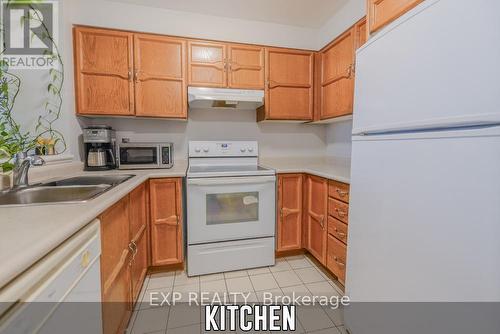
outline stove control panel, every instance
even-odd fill
[[[233,157],[258,157],[258,141],[189,141],[189,157],[222,157],[226,156]]]

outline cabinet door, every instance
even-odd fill
[[[130,261],[129,248],[129,197],[126,196],[100,216],[101,226],[101,277],[103,309],[103,324],[105,333],[117,333],[125,328],[131,313],[131,285],[129,265]]]
[[[188,41],[188,85],[192,86],[215,87],[227,87],[227,65],[226,44],[197,41]]]
[[[252,46],[244,45],[229,44],[228,47],[229,69],[228,76],[228,84],[229,88],[252,89],[264,89],[265,59],[264,48]]]
[[[355,40],[355,33],[354,29],[350,29],[333,42],[325,49],[321,53],[321,86],[320,90],[321,100],[321,119],[327,119],[352,114],[353,109],[354,91],[354,62]]]
[[[306,185],[307,198],[305,210],[307,210],[305,215],[307,220],[307,249],[318,261],[324,265],[326,262],[327,225],[327,211],[328,189],[328,181],[325,179],[313,176],[307,176]]]
[[[129,194],[130,216],[130,238],[132,245],[132,259],[130,268],[131,272],[132,298],[134,302],[137,300],[139,294],[147,271],[148,263],[147,250],[148,252],[147,223],[148,219],[147,206],[147,186],[145,182]]]
[[[154,179],[150,181],[150,198],[151,220],[152,265],[158,266],[171,264],[182,263],[183,259],[183,254],[182,250],[183,246],[182,237],[183,224],[182,213],[182,188],[181,179]]]
[[[424,0],[368,0],[368,17],[370,34],[374,32],[393,21],[417,5]]]
[[[140,116],[174,118],[187,118],[187,96],[186,73],[186,42],[181,39],[143,34],[134,34],[134,56],[135,70],[134,74],[135,86],[136,116]]]
[[[75,92],[77,114],[84,115],[123,115],[134,115],[134,84],[132,79],[133,61],[133,38],[131,33],[100,29],[81,27],[74,27],[74,36]]]
[[[301,174],[283,174],[278,176],[278,221],[277,250],[280,251],[296,250],[301,249],[302,221],[302,185],[303,179]]]
[[[265,104],[266,112],[265,119],[274,120],[312,120],[313,114],[313,53],[303,51],[272,48],[274,49],[266,49],[266,95]]]
[[[356,38],[356,49],[360,47],[365,44],[368,38],[367,23],[367,18],[365,17],[359,21],[355,26]]]

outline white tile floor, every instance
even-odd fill
[[[277,259],[275,266],[195,277],[188,277],[184,271],[154,274],[146,278],[140,298],[142,302],[137,304],[129,324],[128,332],[133,334],[160,333],[204,333],[203,313],[201,307],[195,306],[189,306],[185,303],[172,306],[157,307],[150,305],[151,293],[164,293],[180,292],[184,295],[182,301],[188,301],[188,292],[205,292],[221,296],[225,293],[248,293],[248,302],[262,302],[265,291],[275,296],[289,296],[293,294],[300,296],[343,296],[341,286],[326,275],[311,259],[303,255]],[[343,323],[343,314],[341,310],[335,310],[327,306],[302,307],[297,310],[297,324],[298,330],[294,333],[324,333],[337,334],[346,333]],[[243,303],[243,296],[231,296],[229,302]]]

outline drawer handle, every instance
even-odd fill
[[[348,192],[342,190],[338,188],[336,188],[336,191],[340,197],[344,197],[348,195]]]
[[[334,256],[334,261],[340,266],[345,267],[345,263],[341,262],[338,258],[339,257]]]
[[[347,217],[348,213],[337,208],[335,208],[335,210],[340,217]]]
[[[341,237],[343,238],[346,237],[346,233],[341,232],[336,228],[334,228],[334,230],[336,233],[337,234]]]

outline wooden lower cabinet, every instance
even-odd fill
[[[329,234],[328,237],[328,242],[327,249],[328,249],[326,265],[329,270],[335,275],[342,284],[346,284],[345,283],[346,261],[347,249],[346,245],[333,236]]]
[[[303,178],[302,174],[282,174],[278,176],[278,198],[277,243],[277,252],[285,251],[298,250],[302,248],[301,237],[302,239],[302,199]]]
[[[307,230],[307,239],[306,248],[322,265],[326,264],[327,230],[327,210],[328,188],[328,180],[315,176],[310,175],[306,176],[305,187],[306,199],[304,208],[306,220],[305,222]]]
[[[129,321],[133,306],[137,299],[146,274],[148,265],[147,210],[147,191],[146,184],[142,184],[102,214],[99,218],[101,222],[101,279],[103,326],[103,330],[105,334],[123,333]]]
[[[149,184],[150,188],[151,235],[152,257],[152,266],[160,266],[176,264],[183,262],[183,245],[182,190],[182,179],[178,178],[171,178],[169,179],[152,179]]]
[[[148,269],[148,223],[148,213],[147,209],[148,201],[147,184],[145,182],[129,194],[130,212],[131,245],[132,259],[130,263],[132,291],[132,299],[137,300]]]
[[[277,205],[278,211],[277,234],[277,252],[305,249],[325,267],[338,278],[339,282],[345,285],[345,269],[347,257],[348,227],[349,196],[350,188],[348,184],[311,175],[303,174],[278,174],[278,186]],[[299,203],[301,197],[303,202]]]

